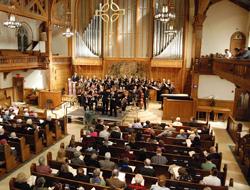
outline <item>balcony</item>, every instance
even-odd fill
[[[236,85],[249,90],[250,88],[250,60],[246,60],[228,59],[214,59],[213,62],[213,73],[231,82],[236,84]]]
[[[49,62],[48,57],[40,54],[35,55],[31,55],[27,53],[22,53],[17,51],[7,50],[6,51],[2,50],[1,49],[0,58],[0,72],[8,72],[16,70],[36,69],[46,69],[48,65]]]

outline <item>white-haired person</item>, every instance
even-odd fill
[[[135,170],[135,171],[143,175],[155,177],[156,176],[155,173],[155,169],[154,169],[152,165],[151,167],[151,160],[147,158],[146,160],[145,158],[144,165],[143,167],[138,167],[140,168],[136,167]]]
[[[99,168],[96,168],[93,172],[93,176],[94,177],[90,178],[90,183],[93,184],[104,186],[106,185],[106,183],[102,176],[101,177],[101,172]]]
[[[180,117],[176,117],[176,120],[171,124],[175,127],[176,125],[176,127],[180,126],[184,126],[183,125],[181,121]]]
[[[17,174],[14,184],[14,187],[19,189],[22,190],[31,190],[31,188],[27,182],[28,178],[26,174],[23,172],[21,172]]]
[[[8,139],[8,135],[6,134],[4,129],[3,126],[0,126],[0,141],[5,140],[7,141]]]
[[[143,185],[144,179],[142,175],[140,174],[136,174],[133,181],[132,180],[131,184],[128,185],[128,189],[135,190],[147,190],[147,188]]]
[[[106,158],[103,160],[101,160],[99,161],[101,169],[104,169],[111,170],[115,169],[116,165],[113,161],[110,161],[111,157],[111,156],[110,152],[106,152],[104,157]]]
[[[110,134],[109,130],[108,132],[109,126],[107,126],[105,125],[103,130],[101,132],[100,130],[99,137],[104,138],[109,138]]]
[[[52,169],[47,165],[46,165],[45,161],[45,157],[44,156],[40,156],[38,161],[39,165],[36,166],[36,170],[38,173],[45,174],[50,174],[52,173]]]

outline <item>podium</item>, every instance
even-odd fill
[[[46,90],[42,90],[39,92],[38,103],[39,108],[43,109],[48,108],[53,109],[60,105],[62,101],[62,98],[61,91],[52,91]]]
[[[162,119],[165,120],[174,120],[177,118],[175,117],[180,117],[182,121],[189,121],[191,117],[195,116],[195,103],[189,96],[182,94],[171,94],[167,95],[163,95],[163,114]]]

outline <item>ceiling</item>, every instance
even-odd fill
[[[231,2],[232,2],[247,10],[250,11],[250,0],[231,0]]]

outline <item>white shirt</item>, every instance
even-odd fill
[[[179,121],[175,121],[171,124],[174,126],[183,126],[183,124]]]
[[[108,131],[104,130],[102,131],[100,131],[99,136],[100,137],[105,138],[109,138],[110,134]]]
[[[218,177],[210,175],[205,177],[204,177],[201,183],[205,184],[206,185],[221,186],[221,181]]]

